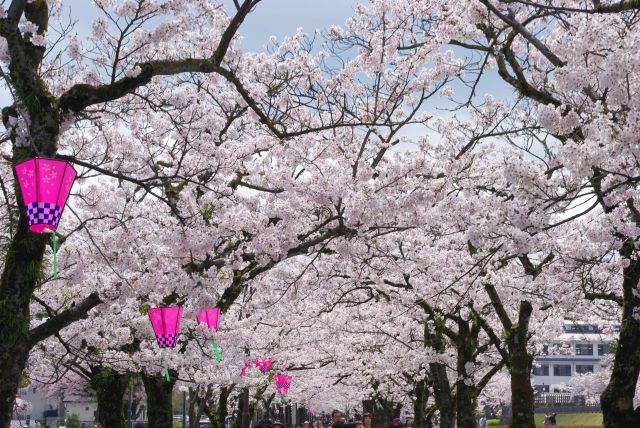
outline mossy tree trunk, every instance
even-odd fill
[[[125,401],[124,395],[129,385],[129,375],[119,373],[110,368],[101,366],[92,367],[89,376],[89,383],[96,395],[98,406],[98,420],[102,427],[119,428],[126,428],[124,408]]]
[[[420,379],[416,384],[414,388],[414,399],[413,403],[414,413],[414,428],[427,428],[427,416],[426,407],[428,395],[427,379]]]
[[[472,327],[469,322],[458,318],[457,325],[458,330],[455,335],[455,343],[457,352],[456,369],[458,377],[456,384],[456,414],[457,428],[476,428],[476,401],[478,392],[474,383],[468,384],[467,379],[471,376],[467,371],[467,365],[475,360],[476,352],[478,349],[478,336],[480,328],[476,322]]]
[[[152,375],[146,374],[142,375],[144,385],[147,398],[147,407],[149,427],[158,428],[172,428],[173,420],[172,394],[174,385],[177,378],[177,373],[170,369],[170,381],[168,382],[163,374],[156,374]]]
[[[533,356],[527,349],[529,337],[529,325],[533,307],[529,301],[520,301],[517,323],[513,323],[510,318],[495,287],[489,283],[485,283],[484,287],[491,301],[493,307],[504,329],[505,343],[501,340],[493,329],[484,321],[482,325],[502,358],[510,373],[512,415],[511,428],[535,428],[534,411],[534,400],[533,387],[531,381],[531,373],[533,361]],[[527,273],[535,279],[541,265],[534,267],[526,256],[522,256],[521,259]]]
[[[612,373],[608,384],[601,396],[601,406],[603,414],[605,428],[640,426],[640,409],[634,409],[633,404],[636,386],[640,372],[640,321],[633,315],[640,307],[640,299],[637,293],[637,288],[640,277],[640,262],[629,256],[634,250],[622,248],[621,255],[626,256],[629,262],[623,273],[622,319],[618,343],[615,353]]]
[[[507,339],[507,345],[509,352],[509,370],[511,375],[512,405],[512,417],[511,428],[535,428],[534,413],[534,400],[533,387],[531,383],[531,373],[533,361],[533,355],[528,351],[527,346],[529,333],[528,326],[532,308],[529,302],[522,301],[519,312],[519,323],[510,329]]]
[[[26,364],[30,350],[33,346],[84,315],[92,307],[100,303],[97,294],[89,296],[85,302],[67,310],[49,314],[49,319],[31,331],[29,329],[30,316],[29,305],[35,289],[42,281],[42,263],[48,236],[30,232],[22,207],[22,199],[16,180],[14,189],[20,208],[19,219],[11,219],[9,226],[11,238],[4,261],[0,283],[0,428],[9,428],[12,411],[21,376]],[[52,157],[56,155],[60,116],[55,100],[38,73],[45,51],[44,47],[37,46],[30,43],[30,36],[21,32],[18,25],[23,17],[37,26],[37,34],[44,35],[48,28],[49,5],[46,0],[37,0],[29,2],[11,2],[11,11],[0,22],[0,36],[6,40],[10,59],[8,67],[12,91],[16,96],[16,102],[29,118],[28,130],[31,147],[16,146],[16,133],[12,131],[13,121],[19,117],[17,105],[3,108],[2,119],[13,144],[12,165],[36,156]]]

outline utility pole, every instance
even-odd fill
[[[183,405],[182,424],[182,428],[186,428],[186,391],[183,391]]]
[[[132,397],[133,381],[132,383],[130,379],[129,393],[128,402],[128,428],[132,428]]]
[[[249,400],[249,388],[244,388],[242,396],[242,428],[249,428],[250,426]]]

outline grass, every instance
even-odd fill
[[[557,422],[557,427],[587,428],[598,428],[602,426],[603,421],[603,417],[601,413],[558,413],[556,418]],[[536,426],[543,427],[544,413],[537,413],[535,416]]]
[[[558,413],[556,419],[558,428],[602,428],[603,418],[601,413]],[[544,413],[536,413],[535,416],[536,427],[540,427],[543,428],[544,417]],[[493,426],[492,428],[507,428],[507,426]]]

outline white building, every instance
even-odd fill
[[[40,390],[32,386],[25,388],[20,388],[18,392],[21,398],[32,404],[32,411],[28,418],[31,421],[40,421],[43,426],[48,423],[53,424],[50,426],[55,426],[54,424],[59,418],[63,416],[61,411],[62,407],[62,401],[60,397],[48,397]]]
[[[546,347],[547,355],[535,356],[532,374],[532,380],[537,394],[551,392],[561,392],[570,379],[577,374],[594,373],[602,369],[600,362],[603,357],[609,353],[609,346],[616,336],[620,326],[613,325],[605,331],[600,327],[592,324],[565,321],[564,332]]]
[[[63,398],[64,415],[67,416],[74,414],[78,415],[80,421],[85,423],[88,425],[96,420],[97,412],[97,403],[95,399],[88,397],[82,397],[71,396]]]

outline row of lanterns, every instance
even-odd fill
[[[148,311],[148,316],[155,334],[158,346],[164,351],[168,348],[175,348],[180,329],[180,323],[182,315],[182,307],[160,307],[158,308],[150,308]],[[215,332],[218,328],[219,324],[220,308],[208,308],[210,309],[200,310],[197,316],[198,323],[205,323],[211,333]],[[212,336],[211,342],[218,362],[221,362],[220,352],[218,347]],[[170,381],[169,371],[166,363],[164,363],[165,375],[168,382]]]
[[[57,238],[56,231],[77,174],[74,168],[69,162],[62,160],[36,157],[17,164],[14,169],[21,191],[25,212],[31,233],[50,234],[53,256],[53,275],[56,280],[58,276],[57,261]],[[176,347],[182,313],[182,307],[161,307],[148,309],[148,315],[159,347],[164,350]],[[209,308],[200,311],[197,315],[197,322],[204,323],[211,332],[215,332],[219,327],[220,308]],[[274,376],[277,392],[283,400],[288,391],[291,384],[292,377],[279,373]],[[266,373],[269,369],[271,362],[271,357],[263,360],[255,359],[254,364],[262,373]],[[212,336],[211,342],[217,361],[221,360],[220,351]],[[170,381],[168,366],[164,362],[166,381]],[[245,365],[240,373],[243,377],[250,365]]]
[[[150,320],[155,334],[158,346],[164,350],[176,347],[180,326],[180,322],[182,315],[182,307],[160,307],[148,309],[148,315]],[[200,310],[197,316],[198,323],[205,323],[210,332],[216,332],[219,326],[220,308],[208,308],[210,309]],[[276,391],[283,402],[291,384],[292,377],[278,372],[274,377],[276,387]],[[263,374],[268,372],[271,365],[272,359],[270,358],[262,359],[256,357],[253,361],[253,365]],[[220,351],[215,341],[212,336],[211,342],[218,362],[220,362]],[[246,363],[241,370],[240,376],[245,376],[247,372],[251,367],[251,363]],[[170,377],[167,365],[164,362],[165,375],[168,382],[170,381]]]

